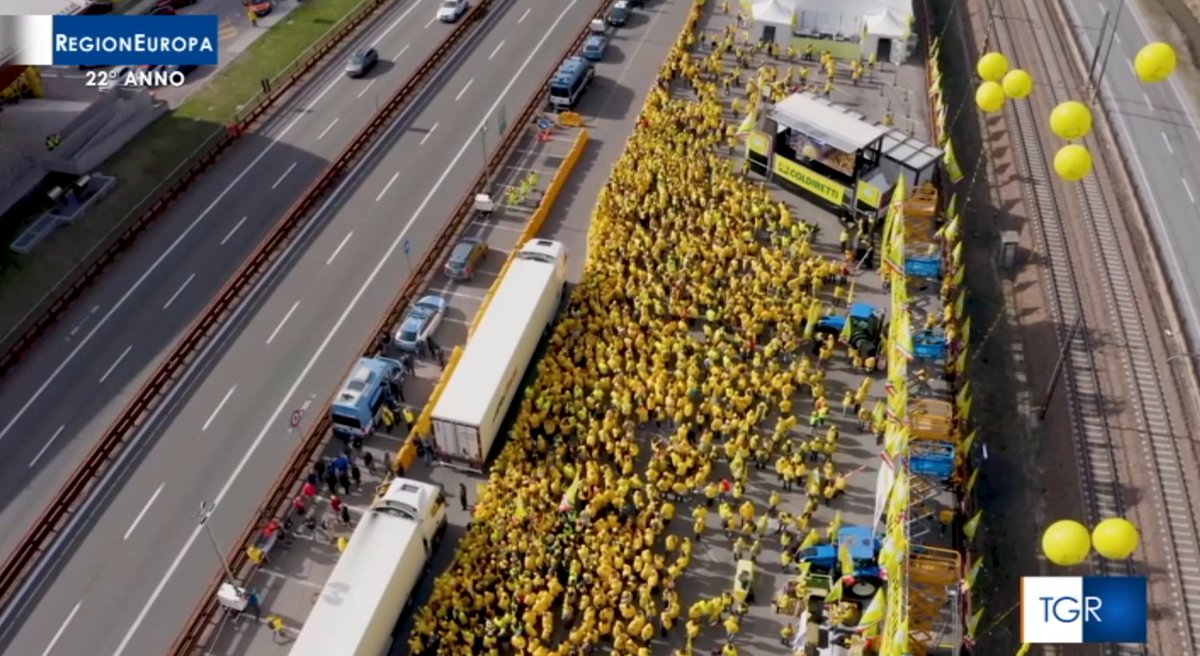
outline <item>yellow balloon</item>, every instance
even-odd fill
[[[1177,63],[1177,57],[1174,49],[1171,45],[1161,42],[1149,43],[1138,51],[1134,63],[1134,68],[1140,80],[1147,83],[1153,83],[1160,82],[1168,78],[1173,72]]]
[[[1069,144],[1059,149],[1054,158],[1054,168],[1057,174],[1065,180],[1074,182],[1082,179],[1092,172],[1093,160],[1091,154],[1084,146],[1077,144]]]
[[[1004,75],[1001,83],[1003,90],[1008,97],[1015,99],[1022,99],[1030,95],[1033,89],[1034,82],[1032,76],[1024,70],[1020,69],[1013,69]]]
[[[1127,558],[1137,549],[1140,539],[1139,531],[1134,524],[1123,518],[1112,518],[1101,521],[1094,529],[1092,535],[1092,542],[1097,552],[1104,557],[1115,560],[1121,560]]]
[[[1090,132],[1092,127],[1092,115],[1090,109],[1080,101],[1065,101],[1055,107],[1050,116],[1050,125],[1053,132],[1062,139],[1072,140],[1081,138]]]
[[[990,52],[983,55],[977,63],[977,72],[980,78],[986,81],[995,82],[999,82],[1009,70],[1009,63],[1006,57],[1002,54],[998,52]]]
[[[1001,110],[1005,101],[1005,94],[1001,85],[993,81],[985,81],[977,89],[975,96],[976,103],[979,108],[986,113],[993,113]]]
[[[1057,565],[1066,566],[1076,565],[1084,561],[1087,557],[1091,547],[1089,530],[1082,524],[1072,520],[1060,520],[1048,527],[1042,537],[1042,544],[1043,552],[1050,561]]]

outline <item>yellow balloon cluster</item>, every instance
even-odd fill
[[[1069,140],[1079,139],[1090,133],[1092,126],[1092,115],[1090,109],[1083,103],[1074,100],[1062,102],[1055,107],[1050,116],[1050,125],[1053,132],[1062,139]]]
[[[1042,537],[1043,552],[1049,561],[1062,566],[1074,566],[1084,561],[1093,547],[1103,557],[1115,560],[1120,560],[1130,557],[1139,546],[1140,534],[1135,525],[1123,518],[1109,518],[1100,522],[1091,533],[1083,524],[1073,520],[1060,520],[1048,527]]]
[[[1030,95],[1033,89],[1034,82],[1032,77],[1027,71],[1020,69],[1014,69],[1007,72],[1004,76],[1001,82],[1004,93],[1009,97],[1015,99],[1023,99]]]
[[[1059,149],[1054,158],[1054,167],[1057,174],[1065,180],[1072,182],[1080,180],[1087,176],[1092,171],[1093,159],[1088,149],[1081,145],[1075,144],[1068,144]]]
[[[977,89],[975,96],[977,106],[985,113],[994,113],[1000,111],[1003,107],[1006,98],[1005,93],[1001,85],[994,81],[984,81]]]
[[[1006,57],[1002,54],[998,52],[990,52],[983,55],[977,63],[977,72],[980,78],[988,82],[999,82],[1009,70],[1009,63]]]
[[[1166,80],[1175,70],[1177,63],[1177,58],[1174,48],[1168,44],[1160,42],[1148,44],[1139,50],[1134,62],[1134,68],[1140,80],[1146,83],[1156,83]]]

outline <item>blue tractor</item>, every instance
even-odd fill
[[[832,334],[841,337],[846,331],[846,323],[849,322],[849,334],[845,336],[845,342],[865,358],[877,355],[881,344],[885,322],[885,316],[882,310],[866,303],[853,303],[846,315],[828,315],[818,321],[815,330],[816,334]]]
[[[870,600],[884,583],[883,573],[878,561],[881,544],[870,527],[851,525],[845,525],[838,530],[837,540],[833,544],[810,547],[800,551],[798,561],[811,563],[812,572],[827,573],[842,581],[844,596],[858,600]],[[850,557],[854,564],[854,572],[843,572],[838,552],[842,545],[847,546]]]
[[[913,337],[914,356],[918,359],[928,361],[944,361],[947,347],[947,342],[944,332],[939,329],[926,329],[916,332]]]

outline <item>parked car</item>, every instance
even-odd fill
[[[157,0],[155,4],[159,7],[168,7],[174,9],[181,9],[196,4],[199,0]]]
[[[469,6],[466,0],[441,0],[437,12],[437,19],[442,22],[449,23],[456,22],[467,10]]]
[[[644,0],[625,0],[626,4],[632,9],[635,8],[644,8],[645,4]]]
[[[368,47],[355,53],[348,62],[345,70],[347,75],[352,78],[364,77],[377,63],[379,58],[377,51],[373,48]]]
[[[157,5],[148,12],[148,15],[176,15],[175,9],[167,5]]]
[[[99,83],[97,87],[98,91],[103,92],[107,92],[119,87],[123,86],[128,74],[135,71],[137,67],[129,66],[119,66],[110,69]]]
[[[194,64],[186,64],[182,65],[170,65],[165,67],[168,73],[173,72],[179,72],[186,76],[196,70],[198,66]]]
[[[604,57],[606,51],[609,44],[609,38],[607,34],[593,32],[586,40],[582,50],[582,56],[590,61],[601,61]]]
[[[617,27],[621,27],[625,25],[632,14],[632,10],[626,0],[619,0],[610,11],[607,17],[607,23],[612,26]]]
[[[410,309],[394,332],[393,340],[396,347],[401,350],[414,353],[437,329],[448,307],[448,303],[443,297],[436,295],[428,295],[419,299]]]
[[[110,0],[89,0],[85,5],[78,13],[82,15],[101,15],[111,13],[115,7]]]
[[[444,272],[447,277],[453,280],[468,280],[472,279],[478,266],[485,258],[489,249],[488,245],[482,239],[468,237],[461,240],[452,251],[444,267]]]
[[[263,17],[269,14],[273,8],[273,4],[272,0],[243,0],[243,4],[247,9],[247,10],[252,12],[258,17]]]

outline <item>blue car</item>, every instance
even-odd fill
[[[448,304],[446,300],[440,296],[434,295],[427,295],[418,300],[410,309],[394,332],[393,340],[396,347],[402,351],[415,352],[436,330],[446,311]]]
[[[600,61],[603,59],[609,44],[609,37],[605,34],[593,33],[586,40],[582,50],[582,56],[590,61]]]

